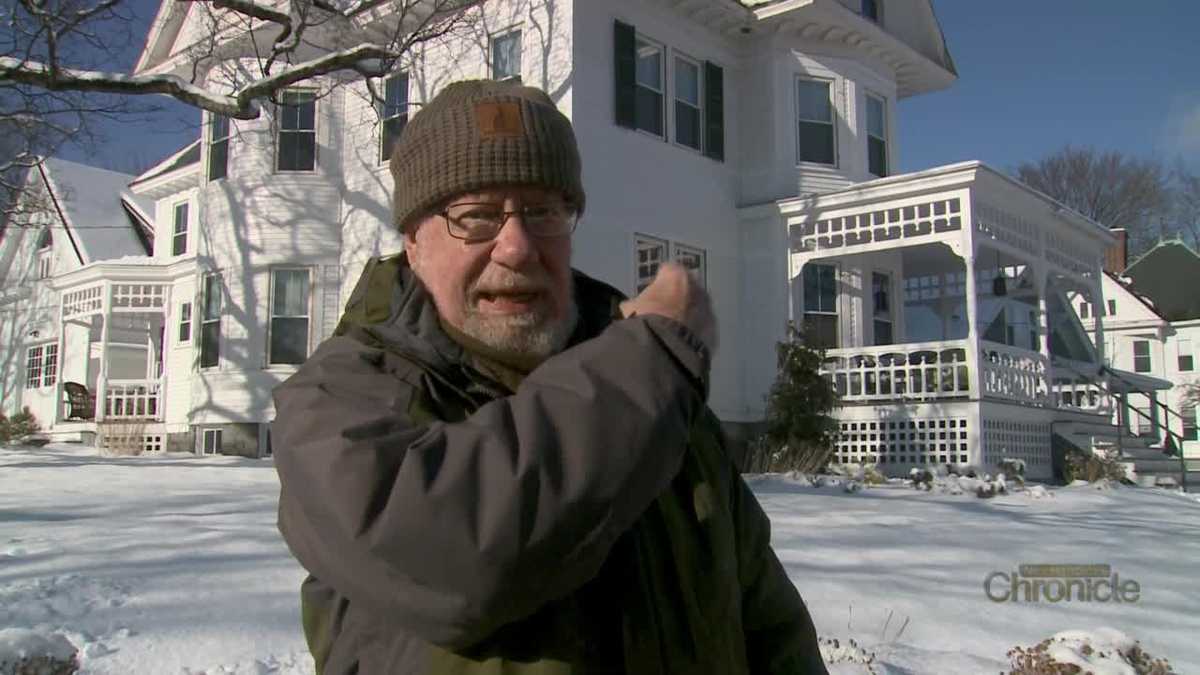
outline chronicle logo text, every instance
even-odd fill
[[[1066,602],[1137,603],[1140,598],[1140,584],[1132,579],[1122,578],[1107,565],[1047,564],[1022,564],[1013,572],[992,572],[984,578],[984,589],[988,599],[996,603],[1013,602],[1048,602],[1053,603]]]

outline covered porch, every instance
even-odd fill
[[[1107,230],[982,164],[972,162],[865,183],[836,192],[781,203],[789,245],[788,286],[789,319],[802,329],[809,344],[825,350],[824,370],[841,396],[845,419],[881,419],[901,408],[939,428],[947,417],[954,419],[969,452],[954,452],[955,463],[992,464],[1021,444],[1026,454],[1049,457],[1050,427],[1059,409],[1107,420],[1113,414],[1113,397],[1102,381],[1081,382],[1066,364],[1102,364],[1103,328],[1092,343],[1066,300],[1068,292],[1101,302],[1101,259],[1113,239]],[[1019,440],[988,452],[988,428],[1018,432]],[[924,453],[908,453],[912,464],[929,463]]]
[[[52,431],[94,432],[100,423],[118,421],[153,423],[163,420],[163,394],[165,386],[164,341],[169,308],[169,284],[146,279],[143,271],[131,270],[125,279],[118,275],[63,288],[61,295],[61,323],[58,352],[61,356],[61,376],[58,382],[58,408]]]

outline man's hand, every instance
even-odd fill
[[[718,345],[717,329],[709,295],[682,265],[673,262],[661,265],[653,282],[638,296],[621,303],[620,308],[623,316],[627,318],[636,314],[658,314],[682,323],[705,345],[711,353],[715,353]]]

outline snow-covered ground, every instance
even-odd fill
[[[817,487],[781,476],[760,476],[750,481],[773,522],[775,547],[808,604],[822,636],[840,641],[831,653],[850,654],[849,639],[875,656],[876,673],[996,673],[1007,667],[1010,647],[1031,646],[1063,630],[1086,630],[1119,644],[1121,637],[1097,628],[1109,626],[1137,639],[1151,655],[1169,658],[1177,673],[1200,673],[1197,572],[1200,568],[1200,506],[1195,497],[1144,489],[1053,488],[1040,497],[1018,492],[986,500],[890,484],[848,493],[839,486]],[[83,674],[221,674],[287,675],[313,672],[299,627],[298,588],[303,575],[274,529],[278,483],[271,461],[173,455],[132,458],[99,458],[91,448],[62,445],[43,448],[0,448],[0,649],[61,635],[82,651]],[[1137,603],[995,603],[984,594],[984,578],[991,572],[1010,573],[1024,563],[1108,565],[1123,578],[1138,581]],[[836,674],[869,672],[863,665],[831,665]],[[1057,649],[1067,649],[1078,637],[1069,634]]]

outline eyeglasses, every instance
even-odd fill
[[[541,238],[549,238],[570,235],[578,222],[578,212],[572,205],[565,203],[549,203],[525,205],[515,211],[505,211],[501,205],[494,203],[460,203],[450,205],[439,213],[446,219],[449,234],[453,237],[470,242],[483,242],[495,238],[511,216],[520,215],[524,227],[530,235]]]

